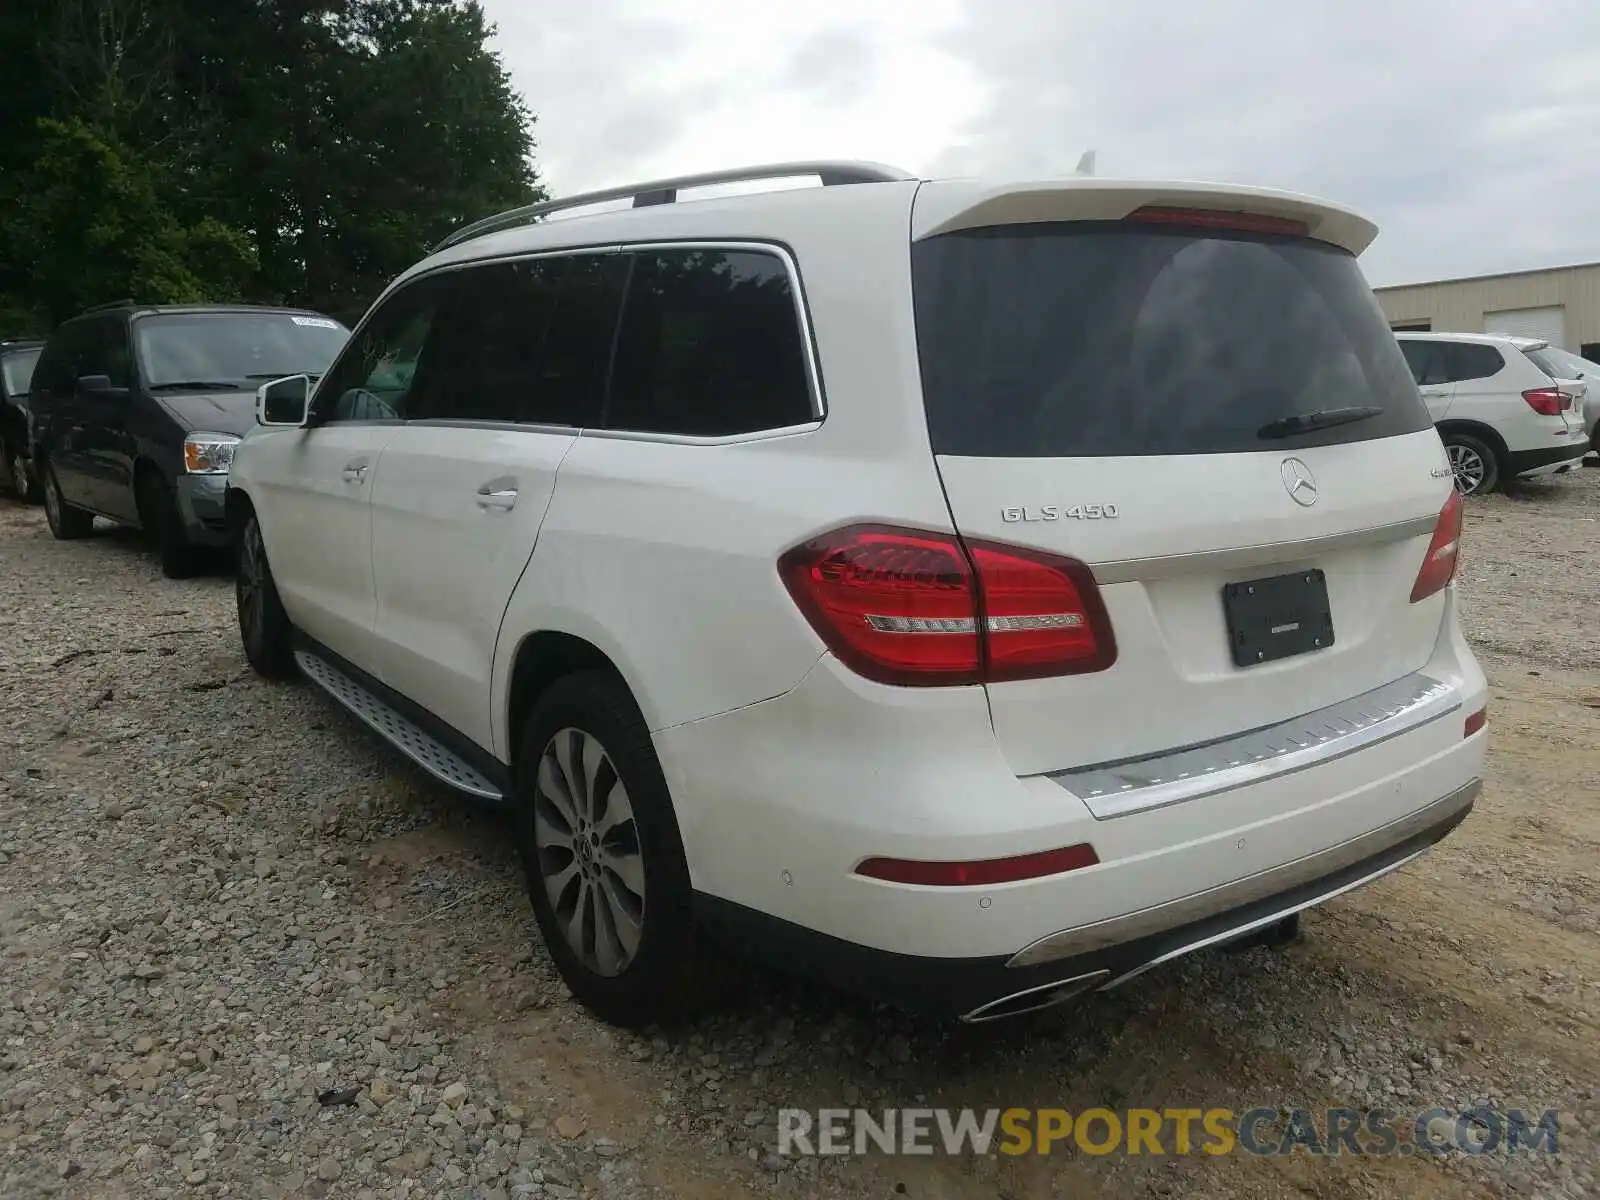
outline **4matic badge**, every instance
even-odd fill
[[[1119,514],[1117,505],[1113,503],[1092,503],[1086,504],[1026,506],[1010,506],[1002,509],[1002,520],[1008,523],[1068,520],[1087,520],[1116,519]]]

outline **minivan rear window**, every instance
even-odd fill
[[[1353,254],[1309,239],[1096,222],[989,227],[927,238],[912,246],[913,287],[924,399],[933,447],[937,454],[1004,457],[1134,456],[1265,451],[1367,440],[1421,431],[1431,424],[1412,375]],[[1360,420],[1284,435],[1283,418],[1354,407],[1380,410]]]

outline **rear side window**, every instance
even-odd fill
[[[1504,358],[1496,347],[1478,344],[1411,340],[1401,341],[1401,349],[1416,382],[1420,385],[1438,385],[1487,378],[1499,373],[1504,366]]]
[[[627,274],[627,261],[619,255],[590,254],[486,264],[448,274],[449,300],[442,307],[419,363],[410,419],[449,418],[581,426],[597,424],[603,400],[607,362]]]
[[[778,255],[760,250],[682,250],[644,251],[634,255],[634,267],[618,339],[605,425],[611,429],[696,436],[728,436],[800,425],[814,419],[796,300],[785,264]]]
[[[939,454],[1006,457],[1133,456],[1260,451],[1358,441],[1420,431],[1432,426],[1407,364],[1352,254],[1311,240],[1089,222],[967,230],[924,240],[912,247],[913,284],[923,391],[933,448]],[[1350,407],[1375,407],[1379,414],[1334,427],[1269,438],[1262,431],[1285,418]]]

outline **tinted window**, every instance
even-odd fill
[[[1492,377],[1504,367],[1504,360],[1499,350],[1492,346],[1466,343],[1412,340],[1401,342],[1401,349],[1416,382],[1420,385],[1438,385]]]
[[[913,244],[912,267],[924,396],[934,451],[944,454],[1040,457],[1238,452],[1346,442],[1420,431],[1431,424],[1394,338],[1352,254],[1319,242],[1087,222],[995,228],[944,235]],[[1375,406],[1382,413],[1362,421],[1265,441],[1259,431],[1282,417],[1353,406]]]
[[[346,341],[349,331],[332,319],[314,315],[271,312],[216,312],[150,315],[137,319],[134,325],[135,349],[147,384],[153,387],[214,383],[240,386],[303,373],[322,375]]]
[[[1449,382],[1460,382],[1491,377],[1504,367],[1504,360],[1500,351],[1492,346],[1462,343],[1446,344],[1443,348]]]
[[[106,374],[115,387],[130,387],[133,380],[132,355],[127,324],[124,318],[117,315],[98,319],[92,373]]]
[[[489,264],[447,274],[449,297],[430,334],[407,417],[489,420],[580,426],[599,422],[607,366],[628,267],[624,256],[594,254]]]
[[[0,371],[3,371],[5,392],[13,397],[28,394],[32,376],[41,353],[41,348],[34,348],[8,353],[0,363]]]
[[[1440,343],[1410,340],[1400,342],[1401,350],[1416,383],[1420,386],[1445,382],[1446,371]]]
[[[448,276],[432,276],[410,283],[386,299],[360,328],[319,385],[312,405],[317,418],[337,422],[403,419],[407,415],[422,358],[447,290]]]
[[[97,340],[94,321],[87,319],[77,319],[63,324],[50,337],[34,373],[33,392],[45,391],[58,398],[65,398],[74,395],[76,382],[95,355]]]
[[[784,263],[777,255],[756,251],[683,250],[637,254],[618,340],[606,421],[610,428],[700,436],[722,436],[794,426],[814,419],[796,303]]]

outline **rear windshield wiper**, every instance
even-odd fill
[[[236,381],[214,381],[196,380],[194,381],[168,381],[150,385],[150,391],[179,390],[241,390],[246,386]]]
[[[1269,422],[1258,428],[1257,437],[1264,439],[1279,439],[1302,433],[1354,423],[1382,415],[1385,409],[1375,406],[1351,406],[1316,410],[1309,413],[1289,415]]]

